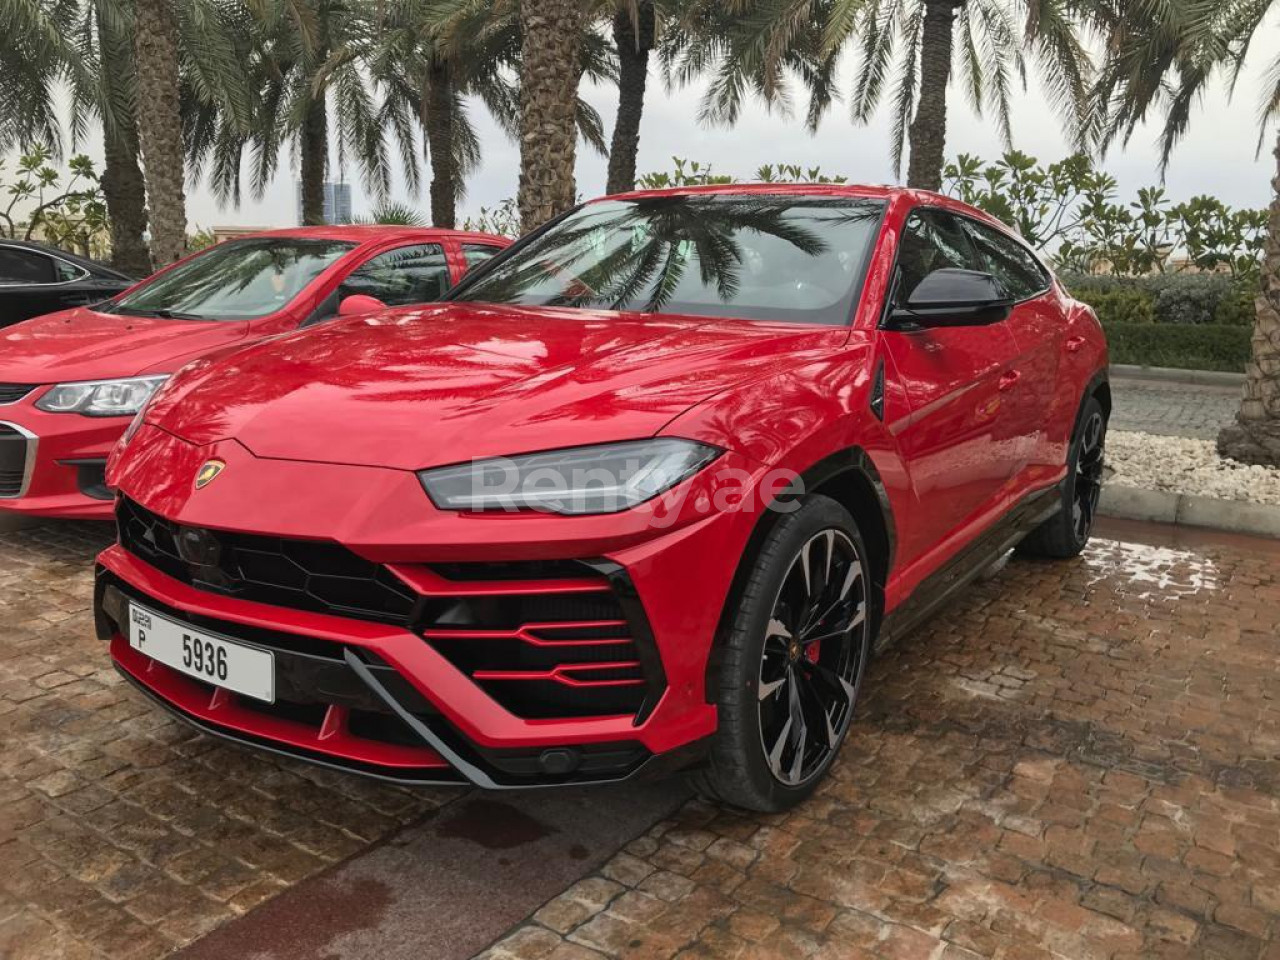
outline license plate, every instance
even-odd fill
[[[270,652],[189,626],[131,603],[130,608],[128,641],[132,648],[180,672],[213,685],[268,702],[274,702],[274,655]]]

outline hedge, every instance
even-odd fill
[[[1149,323],[1104,323],[1110,347],[1110,362],[1115,363],[1189,369],[1243,372],[1251,354],[1251,328],[1239,325],[1205,324],[1157,324]]]
[[[1253,325],[1257,280],[1236,280],[1228,275],[1210,274],[1167,274],[1134,278],[1105,276],[1067,276],[1062,278],[1065,286],[1079,299],[1090,304],[1104,323],[1191,325],[1234,325],[1249,327]]]

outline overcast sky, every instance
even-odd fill
[[[816,134],[809,134],[800,118],[786,118],[753,103],[735,128],[707,128],[696,120],[702,88],[688,88],[668,93],[654,75],[641,132],[640,173],[669,168],[672,155],[711,163],[716,171],[749,179],[762,163],[788,162],[811,166],[861,182],[894,183],[888,148],[889,110],[884,108],[871,126],[854,127],[842,104],[836,104]],[[1267,65],[1280,53],[1280,20],[1273,18],[1255,39],[1248,67],[1231,101],[1221,84],[1196,108],[1189,133],[1175,153],[1165,181],[1168,195],[1177,202],[1201,193],[1214,194],[1231,206],[1265,207],[1270,197],[1269,182],[1275,169],[1268,142],[1260,158],[1256,156],[1258,102]],[[192,229],[226,225],[286,226],[296,221],[294,175],[286,158],[281,175],[260,203],[247,198],[239,209],[220,209],[207,190],[197,189],[188,198],[188,218]],[[515,194],[518,174],[519,150],[490,121],[477,104],[471,110],[484,146],[482,167],[470,179],[461,211],[463,217]],[[1013,123],[1015,146],[1045,161],[1058,160],[1071,150],[1041,93],[1033,70],[1027,92],[1015,96]],[[1123,198],[1158,180],[1156,126],[1140,129],[1127,147],[1113,147],[1102,166],[1118,179]],[[950,91],[947,157],[964,151],[993,159],[1002,149],[993,123],[973,116],[955,84]],[[580,146],[577,167],[577,191],[586,198],[604,192],[606,161]],[[616,104],[616,90],[586,86],[583,92],[611,126]],[[373,204],[361,191],[355,170],[349,170],[355,213],[367,213]],[[427,197],[408,195],[399,185],[394,198],[428,211]]]

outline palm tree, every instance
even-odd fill
[[[1094,93],[1104,149],[1118,138],[1125,143],[1152,109],[1163,110],[1165,121],[1161,137],[1161,166],[1166,167],[1173,149],[1189,127],[1191,109],[1215,77],[1226,77],[1233,88],[1264,23],[1280,6],[1275,0],[1172,0],[1119,0],[1104,13],[1105,38],[1110,56],[1100,71]],[[1247,369],[1241,405],[1235,422],[1221,430],[1217,443],[1219,454],[1246,463],[1280,465],[1280,128],[1273,148],[1277,162],[1252,343],[1254,353]],[[1268,66],[1260,113],[1259,151],[1280,115],[1280,57]]]
[[[112,265],[129,275],[144,276],[151,272],[150,258],[143,237],[147,224],[144,180],[138,159],[133,89],[132,8],[115,0],[58,0],[50,4],[7,4],[0,7],[0,34],[10,39],[0,50],[0,149],[41,145],[60,159],[64,137],[54,99],[61,83],[71,91],[71,141],[77,146],[91,117],[99,120],[103,128],[105,165],[100,181],[109,212]]]
[[[143,163],[152,229],[151,253],[155,266],[164,266],[184,256],[186,241],[183,132],[180,101],[180,63],[178,17],[171,0],[136,0],[134,24],[138,138]]]
[[[1005,146],[1011,146],[1010,95],[1015,83],[1025,83],[1028,54],[1037,65],[1051,103],[1077,141],[1086,138],[1090,62],[1077,34],[1076,17],[1085,0],[736,0],[729,4],[703,0],[700,16],[714,27],[711,39],[685,52],[681,78],[710,51],[720,62],[703,110],[711,120],[734,120],[745,92],[755,91],[769,103],[787,103],[786,76],[796,76],[809,93],[808,123],[812,129],[833,101],[836,58],[853,41],[861,54],[850,94],[852,119],[859,124],[869,122],[891,84],[895,124],[890,148],[896,172],[900,171],[904,153],[909,152],[907,185],[924,189],[940,190],[946,137],[948,87],[957,75],[975,112],[993,110]],[[733,8],[728,14],[713,12],[724,5]]]
[[[526,232],[570,208],[575,203],[576,107],[582,69],[581,46],[586,21],[583,0],[519,0],[519,13],[522,32],[520,110],[521,165],[518,198],[523,227]]]
[[[619,100],[610,150],[606,191],[611,194],[632,190],[635,185],[640,126],[643,114],[648,77],[649,60],[657,39],[659,13],[655,0],[614,0],[606,4],[606,10],[612,8],[612,32],[619,62],[618,88]]]

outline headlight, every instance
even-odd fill
[[[103,417],[136,415],[168,376],[162,375],[113,380],[67,383],[54,386],[37,401],[36,407],[47,412],[58,413],[76,413],[87,416]]]
[[[717,448],[684,439],[655,438],[477,461],[466,464],[423,471],[418,475],[429,497],[439,509],[460,511],[537,510],[568,515],[617,513],[632,508],[677,485],[716,459],[722,451]]]

